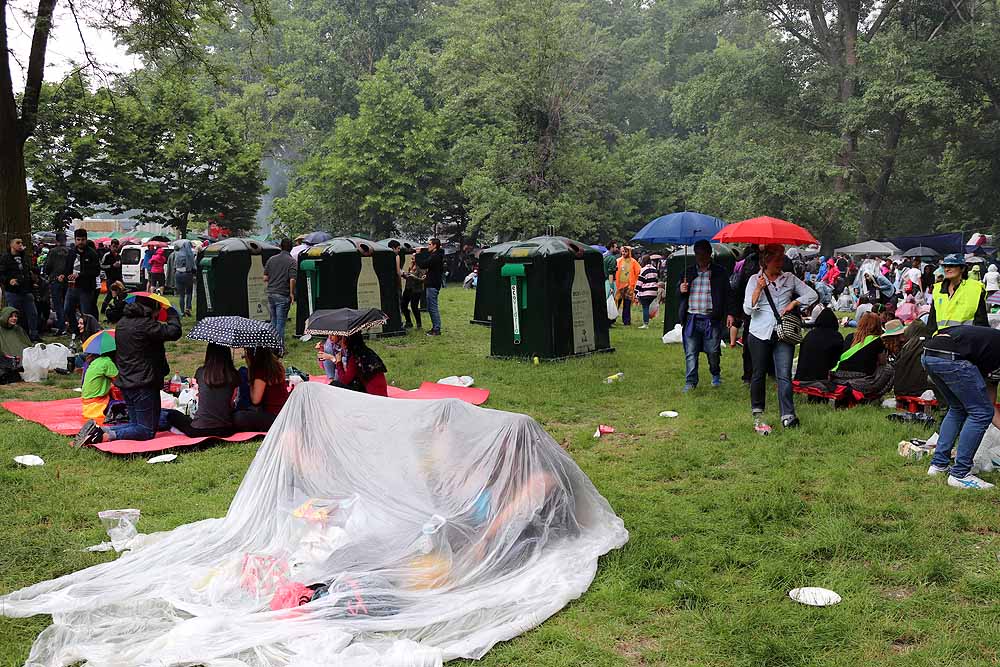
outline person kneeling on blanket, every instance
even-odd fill
[[[146,297],[137,297],[134,302],[127,305],[116,330],[117,362],[119,373],[116,384],[121,390],[127,406],[129,420],[125,424],[100,427],[91,419],[84,424],[73,443],[75,447],[111,440],[149,440],[155,437],[160,421],[160,390],[169,371],[164,342],[175,341],[181,337],[182,331],[178,312],[171,307],[162,312],[158,303]]]

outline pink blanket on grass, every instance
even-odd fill
[[[76,398],[51,401],[10,401],[3,403],[2,407],[24,419],[38,423],[58,434],[70,436],[75,435],[83,424],[81,399]],[[263,433],[251,432],[238,433],[225,438],[189,437],[168,432],[159,432],[154,439],[146,441],[119,440],[92,445],[102,451],[114,454],[131,454],[157,452],[178,447],[191,446],[212,439],[234,442],[240,442],[263,436]]]
[[[387,395],[391,398],[397,398],[423,400],[434,400],[448,398],[455,398],[471,404],[479,406],[486,402],[490,394],[490,390],[470,387],[465,387],[428,382],[423,382],[418,389],[406,390],[392,386],[387,386]],[[324,375],[310,376],[310,381],[328,383],[328,378]]]

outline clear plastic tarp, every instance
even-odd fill
[[[134,541],[134,550],[112,561],[0,597],[0,612],[11,617],[51,613],[54,622],[36,638],[27,665],[52,667],[81,662],[89,667],[202,664],[213,667],[329,667],[347,665],[438,665],[453,658],[481,658],[493,645],[537,626],[587,589],[596,573],[598,557],[628,541],[625,526],[579,467],[531,417],[475,407],[456,400],[424,401],[375,397],[305,382],[294,391],[254,459],[225,517],[200,521]]]

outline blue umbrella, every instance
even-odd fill
[[[608,248],[602,245],[596,244],[589,246],[597,250],[603,254],[605,254],[608,252]]]
[[[719,218],[695,212],[685,211],[662,216],[651,221],[634,236],[631,240],[653,244],[668,244],[691,245],[700,240],[710,240],[727,224]]]
[[[332,234],[322,231],[315,231],[308,234],[303,238],[304,243],[311,245],[315,245],[329,240],[333,238]]]

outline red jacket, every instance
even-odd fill
[[[363,378],[358,378],[358,366],[354,357],[350,356],[344,369],[340,376],[339,381],[347,386],[357,378],[361,381],[366,393],[374,395],[387,396],[387,385],[385,374],[381,372],[373,375],[365,381]]]

